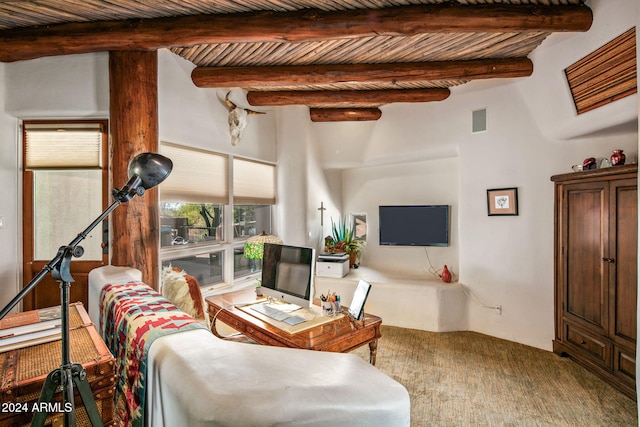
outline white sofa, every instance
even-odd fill
[[[222,340],[204,329],[176,333],[158,338],[149,349],[145,413],[147,426],[314,426],[319,425],[342,426],[410,426],[410,401],[406,389],[400,384],[360,358],[354,355],[270,347]],[[102,289],[107,284],[142,280],[139,270],[123,267],[105,266],[91,271],[89,275],[89,314],[96,326],[100,324],[99,300]]]

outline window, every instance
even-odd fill
[[[161,240],[161,247],[185,245],[191,244],[220,242],[224,241],[223,218],[224,206],[219,204],[168,202],[162,201],[160,206]]]
[[[272,211],[275,200],[275,165],[167,143],[161,143],[161,152],[174,162],[173,172],[160,186],[161,259],[163,267],[170,265],[184,270],[198,279],[201,286],[205,288],[219,283],[228,283],[256,274],[262,267],[261,260],[251,260],[244,257],[244,241],[250,237],[263,232],[271,233]]]
[[[162,262],[162,268],[170,266],[179,268],[187,272],[197,280],[201,287],[206,287],[223,282],[224,251],[216,251],[212,252],[198,253],[193,255],[183,256]]]

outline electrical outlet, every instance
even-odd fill
[[[494,306],[494,311],[496,315],[502,315],[502,306],[500,305],[495,307]]]

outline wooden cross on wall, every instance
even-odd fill
[[[321,206],[317,209],[320,211],[321,217],[321,226],[323,226],[323,215],[326,208],[324,208],[323,203],[324,202],[321,202]]]

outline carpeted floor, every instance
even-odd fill
[[[637,404],[590,372],[568,359],[543,350],[473,332],[457,332],[437,333],[387,326],[383,326],[382,337],[379,341],[376,366],[406,387],[411,397],[412,426],[590,426],[638,426]],[[354,352],[368,361],[368,345]]]

